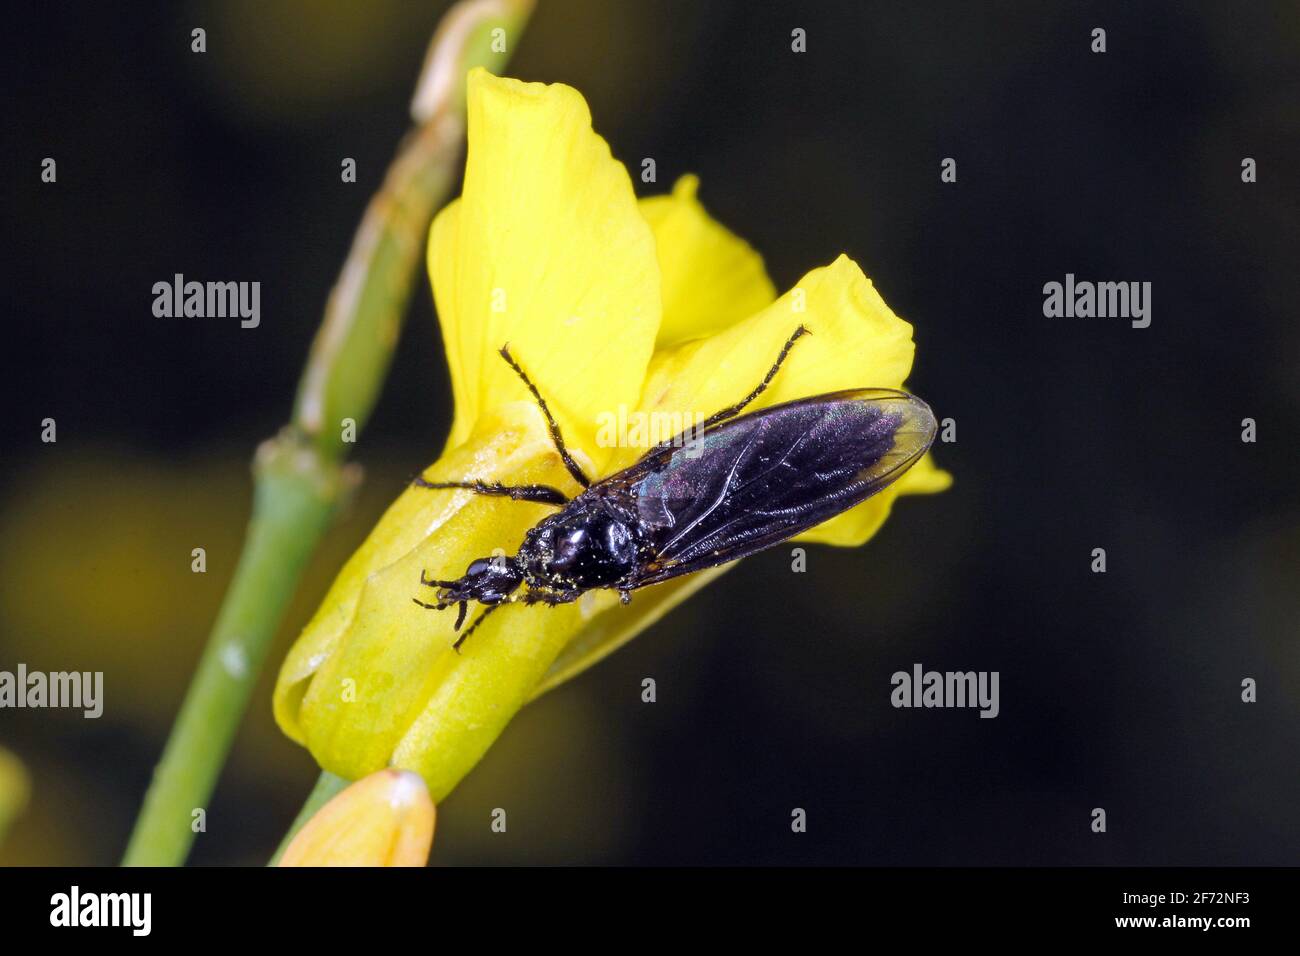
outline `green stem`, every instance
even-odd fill
[[[258,451],[253,514],[236,572],[154,777],[124,860],[124,865],[174,865],[183,861],[195,836],[195,820],[213,790],[286,605],[303,568],[329,524],[348,482],[339,465],[326,463],[290,429]]]
[[[287,848],[297,834],[322,806],[348,786],[352,782],[323,770],[310,794],[269,862],[269,866],[276,866]]]
[[[366,212],[334,290],[299,385],[292,424],[260,449],[256,460],[253,514],[237,569],[149,789],[124,859],[124,865],[182,865],[194,838],[196,819],[211,795],[286,607],[306,564],[354,480],[341,462],[376,402],[415,282],[431,218],[448,195],[464,135],[464,75],[475,65],[501,70],[531,11],[533,0],[462,0],[447,13],[433,39],[412,108],[418,127],[402,148]]]

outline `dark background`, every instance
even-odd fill
[[[917,331],[913,389],[958,423],[958,441],[935,450],[956,481],[947,494],[903,500],[884,530],[863,549],[811,551],[809,574],[792,575],[784,548],[749,560],[610,659],[526,710],[439,813],[435,863],[1295,864],[1300,850],[1296,630],[1300,521],[1297,297],[1300,8],[1293,3],[1074,3],[616,4],[543,0],[511,66],[513,76],[576,85],[619,159],[656,158],[661,192],[682,172],[699,172],[705,205],[762,251],[779,288],[847,251]],[[0,851],[8,863],[114,863],[237,556],[250,493],[245,464],[256,442],[284,422],[304,354],[360,214],[405,128],[408,96],[442,3],[229,0],[186,4],[10,4],[5,15],[2,149],[5,231],[0,496],[0,668],[105,670],[106,711],[98,722],[60,711],[0,711],[0,744],[20,755],[34,778],[33,804]],[[363,495],[312,566],[272,655],[278,661],[340,565],[411,472],[435,458],[450,420],[450,394],[427,282],[423,280],[383,399],[355,454],[369,474]],[[270,668],[211,807],[195,863],[262,863],[317,772],[309,756],[280,736],[269,715]],[[262,324],[153,318],[151,285],[174,275],[262,281]],[[1001,672],[1001,712],[891,709],[889,676],[913,665]],[[1140,331],[1122,319],[1044,319],[1041,286],[1070,272],[1082,279],[1153,282],[1153,325]],[[509,810],[509,835],[489,834],[489,811]],[[339,183],[341,157],[358,159],[359,183]],[[206,27],[209,53],[188,52],[192,27]],[[194,546],[208,548],[208,574],[189,573]],[[642,677],[658,679],[659,703],[640,703]],[[58,159],[58,184],[40,183],[42,157]],[[958,183],[940,183],[940,159],[958,159]],[[1108,833],[1089,832],[1091,808],[1107,809]],[[1259,703],[1240,702],[1242,678],[1258,680]],[[58,420],[57,445],[39,442],[44,417]],[[1108,573],[1089,572],[1093,547],[1107,549]],[[790,833],[794,806],[808,810],[808,833]],[[1258,420],[1258,443],[1241,443],[1242,418]],[[790,52],[792,28],[807,30],[808,53]],[[1088,50],[1096,26],[1107,29],[1108,53]],[[1258,183],[1240,181],[1245,156],[1258,160]]]

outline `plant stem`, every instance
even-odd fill
[[[429,223],[449,192],[464,136],[464,76],[476,64],[499,70],[508,58],[502,38],[513,48],[532,8],[532,0],[465,0],[448,11],[433,39],[412,108],[418,127],[405,143],[366,212],[334,290],[299,385],[292,424],[260,448],[256,457],[253,513],[237,569],[149,789],[124,859],[124,865],[182,865],[195,836],[196,811],[204,809],[224,764],[274,636],[303,569],[357,477],[342,461],[351,442],[369,417],[382,386],[420,265]]]
[[[165,865],[183,862],[194,837],[195,811],[204,807],[231,746],[276,629],[302,569],[331,520],[347,482],[343,470],[323,461],[289,429],[260,448],[257,458],[254,508],[241,558],[217,620],[154,777],[124,860],[124,865]]]
[[[306,801],[276,850],[268,865],[276,866],[285,851],[296,835],[323,805],[349,785],[350,781],[323,770]]]

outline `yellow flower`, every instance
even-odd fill
[[[815,333],[801,340],[755,408],[838,389],[901,386],[912,365],[912,328],[891,311],[855,263],[845,257],[811,272],[779,299],[755,251],[713,220],[696,199],[697,180],[685,176],[670,195],[637,201],[627,172],[593,131],[586,101],[570,87],[517,82],[476,70],[468,78],[468,150],[463,195],[439,214],[430,233],[429,266],[453,384],[456,415],[443,455],[423,473],[429,481],[545,483],[576,493],[527,389],[495,352],[506,343],[545,396],[575,457],[589,474],[605,475],[636,460],[652,442],[647,430],[628,448],[599,441],[602,422],[620,411],[692,416],[711,413],[738,401],[760,381],[791,332],[801,323]],[[469,771],[524,702],[582,670],[640,631],[726,569],[713,569],[639,591],[629,607],[603,590],[554,608],[506,606],[490,617],[457,654],[452,651],[454,613],[428,612],[414,605],[423,571],[433,578],[457,578],[472,559],[515,549],[527,529],[553,509],[469,492],[409,488],[397,499],[341,573],[283,665],[274,696],[276,720],[329,771],[352,780],[389,765],[419,772],[438,802]],[[950,482],[926,457],[887,490],[803,536],[803,540],[849,546],[863,543],[880,527],[898,494],[938,492]]]
[[[296,835],[285,850],[278,865],[283,867],[348,866],[419,867],[426,865],[432,843],[436,809],[419,774],[393,770],[377,771],[342,790],[317,811]]]

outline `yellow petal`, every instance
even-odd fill
[[[419,608],[412,599],[430,600],[432,590],[420,585],[421,572],[437,578],[459,577],[472,559],[491,555],[497,548],[513,554],[525,531],[551,510],[543,506],[455,491],[409,488],[397,499],[341,573],[287,658],[274,691],[275,717],[287,734],[306,745],[323,768],[351,780],[387,765],[440,686],[484,670],[484,677],[449,719],[499,731],[512,712],[503,706],[503,682],[522,679],[529,666],[539,678],[581,619],[575,606],[557,609],[510,607],[499,610],[458,654],[453,651],[455,611],[439,612]],[[484,436],[452,452],[424,473],[429,480],[474,480],[555,484],[565,477],[534,404],[519,402],[497,407],[485,420]],[[479,740],[465,738],[462,750],[444,748],[436,758],[466,770],[477,759]],[[531,642],[520,648],[509,642],[519,631],[519,615],[526,615]],[[446,791],[433,786],[435,773],[426,776],[436,800]],[[516,691],[520,705],[530,687]],[[412,757],[408,769],[425,769]]]
[[[587,104],[573,88],[497,78],[478,68],[468,78],[468,151],[463,196],[439,215],[430,233],[429,264],[453,382],[457,413],[447,447],[452,449],[467,440],[483,410],[500,402],[528,398],[527,390],[495,351],[506,344],[543,393],[571,443],[599,466],[608,453],[595,445],[596,422],[600,411],[636,401],[660,322],[660,279],[653,234],[638,210],[630,177],[592,128]]]
[[[699,182],[696,176],[688,175],[677,180],[671,195],[651,197],[641,201],[640,210],[654,232],[662,281],[663,316],[656,345],[660,349],[708,335],[744,319],[769,305],[775,299],[775,288],[766,273],[761,256],[744,241],[713,220],[696,198]]]
[[[574,604],[546,607],[509,606],[494,613],[465,646],[462,657],[436,675],[437,688],[398,744],[392,758],[394,765],[420,772],[434,794],[448,794],[484,754],[519,709],[533,696],[536,686],[563,648],[595,613],[619,603],[611,592],[589,592]]]
[[[854,262],[842,255],[832,265],[811,271],[792,290],[760,312],[709,337],[656,353],[650,365],[640,403],[640,411],[697,421],[743,399],[763,379],[792,333],[802,324],[813,333],[798,341],[771,385],[746,412],[791,400],[841,389],[868,387],[899,387],[910,370],[913,352],[910,325],[894,315]],[[640,441],[620,450],[612,465],[625,466],[638,459],[650,442],[647,432]]]
[[[734,563],[708,569],[638,591],[630,604],[626,606],[613,602],[598,611],[567,643],[530,695],[533,699],[558,686],[604,658],[663,617],[670,611],[736,565]]]
[[[435,820],[435,808],[424,783],[417,774],[383,769],[349,786],[326,803],[304,826],[289,844],[279,862],[280,867],[333,866],[365,866],[420,867],[426,865],[432,843]]]

